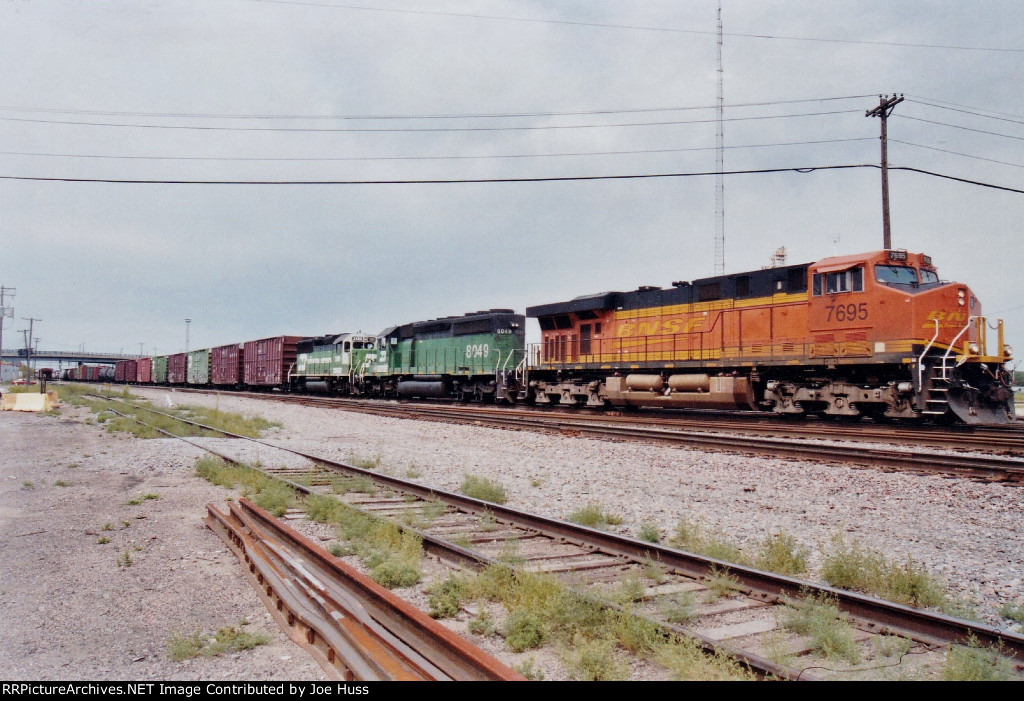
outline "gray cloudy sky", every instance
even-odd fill
[[[192,348],[275,335],[379,330],[391,324],[493,307],[523,308],[588,293],[713,275],[714,177],[497,184],[283,185],[126,184],[35,181],[23,178],[260,181],[472,179],[682,173],[715,170],[715,1],[368,0],[356,6],[333,0],[4,0],[0,6],[0,177],[0,213],[0,284],[16,287],[16,321],[5,324],[5,346],[20,342],[21,317],[38,317],[42,348],[171,353],[184,349],[185,317],[192,317]],[[879,120],[864,117],[883,91],[906,94],[889,123],[891,163],[1024,190],[1024,17],[1019,0],[980,2],[724,0],[725,168],[735,170],[878,163]],[[784,245],[792,263],[881,247],[880,178],[876,168],[726,177],[726,271],[760,268]],[[944,277],[970,283],[990,314],[1006,317],[1010,341],[1024,350],[1024,307],[1018,280],[1024,195],[897,170],[891,176],[893,245],[931,254]]]

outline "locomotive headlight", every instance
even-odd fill
[[[1013,357],[1013,351],[1012,346],[1008,345],[1006,345],[1005,344],[1003,353],[1005,358],[1009,358]]]
[[[980,351],[980,346],[976,343],[969,343],[968,350],[969,354],[974,355],[978,355]]]
[[[958,306],[965,306],[965,290],[962,289],[958,291]]]

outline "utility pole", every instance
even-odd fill
[[[879,95],[879,106],[865,112],[867,117],[879,117],[881,121],[881,167],[882,189],[883,223],[883,248],[887,250],[891,249],[891,238],[889,204],[887,145],[887,120],[896,105],[904,100],[902,93],[898,97],[895,93],[891,96]]]
[[[187,354],[189,351],[189,334],[190,326],[192,319],[190,318],[185,318],[186,328],[185,353]]]
[[[42,321],[41,319],[31,318],[22,318],[22,320],[26,320],[30,322],[30,326],[28,330],[28,340],[26,344],[26,362],[31,373],[31,361],[33,338],[34,321]]]
[[[10,288],[0,285],[0,365],[2,365],[2,351],[3,347],[2,338],[4,319],[9,316],[13,318],[13,306],[9,311],[5,304],[5,297],[9,295],[11,297],[15,296],[16,288]]]
[[[715,259],[714,266],[716,275],[723,275],[725,271],[725,237],[724,172],[724,73],[722,53],[723,45],[723,29],[721,9],[721,0],[719,0],[717,8],[717,91],[716,114],[716,163],[715,198],[716,216]]]

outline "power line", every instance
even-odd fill
[[[659,154],[712,151],[717,147],[689,147],[685,148],[653,149],[589,152],[567,152],[540,154],[447,155],[425,156],[364,156],[342,157],[226,157],[204,156],[145,156],[1,151],[0,155],[67,158],[122,160],[241,162],[342,162],[468,160],[515,159]],[[869,141],[875,141],[873,137],[850,138],[725,146],[724,149],[751,149]]]
[[[434,179],[378,180],[188,180],[148,179],[80,178],[0,175],[0,180],[19,181],[115,184],[166,185],[255,185],[259,186],[300,185],[328,186],[349,185],[419,185],[442,184],[497,184],[651,179],[713,176],[718,175],[748,175],[780,173],[796,173],[805,174],[820,171],[872,168],[879,169],[880,165],[871,163],[822,166],[790,167],[725,171],[710,171],[590,176],[562,176],[519,178]],[[1024,190],[997,185],[906,166],[890,166],[890,170],[901,170],[919,173],[979,186],[1024,194]]]
[[[917,96],[911,96],[907,95],[908,99],[915,101],[919,101],[925,104],[936,103],[932,106],[947,106],[968,109],[981,109],[971,105],[964,105],[957,103],[940,100],[932,98],[928,98]],[[1016,114],[987,109],[982,109],[979,111],[1002,116],[1024,119],[1024,116]]]
[[[897,115],[898,119],[903,119],[927,123],[942,126],[960,129],[971,132],[997,136],[1018,140],[1024,140],[1024,137],[1011,135],[997,132],[972,128],[960,125],[947,123],[910,116],[903,114]]]
[[[936,108],[985,118],[1019,124],[1024,124],[1024,117],[1017,119],[1001,116],[995,116],[968,109],[942,105],[919,100],[909,100],[910,102]]]
[[[940,152],[998,164],[1016,167],[1020,168],[1024,168],[1024,164],[1013,163],[977,156],[955,151],[934,147],[927,146],[910,142],[890,138],[889,141],[918,148]]]
[[[534,23],[647,31],[686,34],[717,36],[717,32],[713,30],[698,30],[677,28],[534,18],[528,18],[486,14],[385,8],[312,2],[301,0],[247,0],[268,4],[290,5],[387,13],[455,17],[527,23]],[[865,40],[792,36],[771,34],[726,32],[724,36],[753,39],[833,43],[971,51],[983,51],[1017,53],[1024,52],[1022,48],[987,47]]]
[[[525,131],[665,126],[716,122],[714,118],[709,119],[601,124],[559,125],[448,127],[410,127],[388,128],[359,127],[355,128],[261,127],[240,127],[197,125],[174,125],[134,124],[33,119],[9,117],[0,117],[2,121],[85,126],[174,130],[265,132],[378,133],[463,132]],[[768,115],[728,118],[724,121],[750,121],[845,114],[850,114],[853,110],[838,110],[780,115]]]
[[[716,109],[717,105],[699,105],[640,108],[562,111],[535,111],[482,113],[348,115],[246,114],[124,111],[102,110],[82,110],[42,107],[0,106],[1,111],[88,115],[170,118],[239,119],[304,120],[397,120],[469,119],[601,115],[704,110]],[[861,99],[872,95],[856,95],[725,104],[729,108],[768,106]]]
[[[0,175],[0,180],[84,183],[186,185],[399,185],[454,184],[521,183],[648,179],[710,176],[719,174],[726,175],[761,174],[790,172],[809,173],[817,171],[865,168],[879,168],[875,163],[846,165],[815,166],[725,171],[712,171],[611,175],[508,178],[428,179],[358,180],[194,180],[148,179],[84,178]]]

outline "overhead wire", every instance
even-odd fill
[[[385,8],[357,5],[312,2],[308,0],[247,0],[266,4],[289,5],[388,13],[470,18],[527,23],[537,23],[574,26],[621,29],[698,35],[717,36],[717,31],[651,26],[521,17],[426,10],[414,10],[402,8]],[[847,44],[969,51],[1024,53],[1024,48],[990,47],[867,40],[798,36],[758,33],[723,32],[724,36],[753,39]]]

